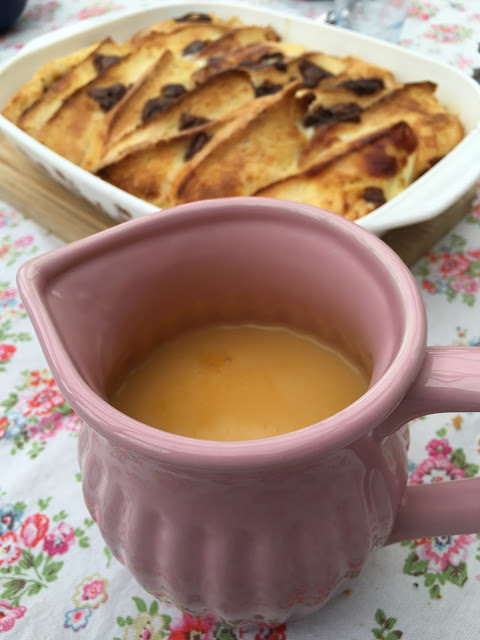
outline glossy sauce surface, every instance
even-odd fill
[[[158,346],[137,368],[130,372],[111,396],[111,402],[117,409],[144,423],[169,432],[195,438],[214,440],[249,440],[278,435],[310,425],[336,413],[356,400],[367,390],[369,381],[365,372],[343,354],[313,337],[282,327],[269,327],[253,325],[209,326],[187,332]]]

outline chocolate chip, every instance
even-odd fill
[[[363,109],[354,103],[332,105],[330,108],[318,107],[306,115],[304,122],[304,127],[317,126],[323,124],[329,124],[335,122],[360,122],[360,115]]]
[[[210,15],[203,13],[191,12],[175,19],[176,22],[212,22],[212,19]]]
[[[384,81],[380,78],[371,77],[373,78],[362,78],[354,80],[347,80],[339,84],[338,86],[346,89],[360,96],[365,95],[369,95],[374,93],[380,90],[385,88]]]
[[[202,50],[206,43],[201,40],[194,40],[185,47],[182,52],[182,55],[190,55],[196,53],[197,53]]]
[[[180,120],[179,130],[184,130],[188,129],[205,124],[210,121],[206,118],[201,116],[196,116],[192,114],[184,112],[185,113],[181,113]]]
[[[364,189],[362,194],[362,198],[367,201],[379,206],[385,203],[386,199],[384,193],[382,189],[377,187],[368,187]]]
[[[281,71],[287,71],[287,65],[284,61],[278,60],[276,61],[275,61],[273,65],[276,70]]]
[[[171,84],[167,84],[162,87],[161,92],[162,96],[174,99],[184,95],[187,91],[183,84],[172,83]]]
[[[189,160],[204,147],[206,143],[210,140],[211,136],[208,136],[205,132],[201,131],[194,135],[192,139],[184,157],[185,162]]]
[[[94,87],[88,91],[88,95],[96,101],[103,111],[107,112],[117,104],[127,91],[127,87],[119,82],[106,87]]]
[[[480,67],[476,68],[474,68],[472,74],[473,79],[480,83]]]
[[[254,88],[255,92],[255,97],[260,97],[276,93],[282,89],[282,85],[273,83],[269,80],[267,80],[260,85],[259,85]]]
[[[321,80],[334,75],[329,72],[323,68],[307,60],[302,60],[298,67],[303,79],[303,87],[308,88],[315,88]]]
[[[149,99],[144,105],[141,116],[142,122],[145,123],[158,113],[162,111],[171,104],[172,104],[173,100],[167,97],[160,96],[155,98]]]
[[[245,59],[247,60],[242,60],[236,65],[239,67],[251,68],[253,69],[257,67],[258,66],[258,62],[254,60]]]
[[[98,74],[102,74],[110,67],[115,64],[123,58],[121,56],[109,55],[104,55],[98,54],[94,56],[93,62],[94,66],[98,73]]]
[[[366,153],[364,159],[367,171],[370,175],[378,177],[393,177],[398,172],[398,163],[396,158],[388,154],[382,149],[374,149],[370,152]]]

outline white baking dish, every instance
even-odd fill
[[[123,41],[138,30],[166,18],[175,17],[191,11],[213,12],[222,17],[239,16],[248,24],[272,25],[284,40],[301,43],[308,48],[343,56],[351,54],[391,70],[401,82],[430,80],[438,84],[437,96],[446,107],[458,114],[468,133],[463,141],[430,170],[399,195],[356,223],[378,235],[392,228],[401,227],[432,218],[446,210],[480,178],[480,86],[460,71],[395,45],[388,44],[359,34],[306,19],[238,3],[221,4],[217,2],[196,3],[179,1],[140,10],[121,13],[64,28],[32,41],[22,52],[0,68],[0,111],[11,95],[25,83],[42,64],[88,45],[107,36]],[[0,129],[15,146],[34,162],[45,169],[53,178],[86,198],[118,221],[158,211],[158,208],[111,185],[64,159],[41,144],[0,115]]]

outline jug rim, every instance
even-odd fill
[[[145,459],[197,469],[240,470],[295,463],[350,444],[375,428],[395,409],[416,377],[424,357],[426,342],[426,321],[424,305],[417,285],[407,266],[383,241],[354,223],[337,215],[313,206],[290,201],[265,198],[238,197],[208,200],[180,205],[174,208],[132,220],[31,259],[20,268],[17,277],[19,290],[59,389],[77,414],[92,428],[117,446],[135,453]],[[102,251],[141,239],[162,224],[181,225],[209,214],[227,216],[233,204],[236,210],[280,217],[307,218],[333,227],[354,245],[368,250],[389,278],[389,285],[403,301],[404,319],[404,332],[394,359],[378,381],[361,397],[343,410],[322,421],[295,431],[263,439],[240,441],[215,441],[194,439],[155,429],[123,414],[94,392],[75,368],[44,304],[44,292],[49,282],[71,266]]]

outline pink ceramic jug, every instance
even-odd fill
[[[127,223],[36,258],[22,266],[18,280],[23,299],[61,392],[84,421],[78,445],[85,501],[111,551],[148,591],[197,615],[212,612],[229,624],[255,620],[278,622],[316,610],[358,576],[373,548],[406,538],[480,531],[480,479],[407,487],[408,420],[425,413],[480,410],[480,350],[475,348],[426,348],[426,321],[422,300],[410,271],[381,240],[342,218],[306,205],[277,200],[240,198],[193,203]],[[278,437],[242,442],[216,442],[192,439],[156,430],[120,413],[108,403],[109,387],[159,340],[192,326],[232,321],[288,325],[342,345],[371,371],[370,389],[356,402],[322,422]]]

